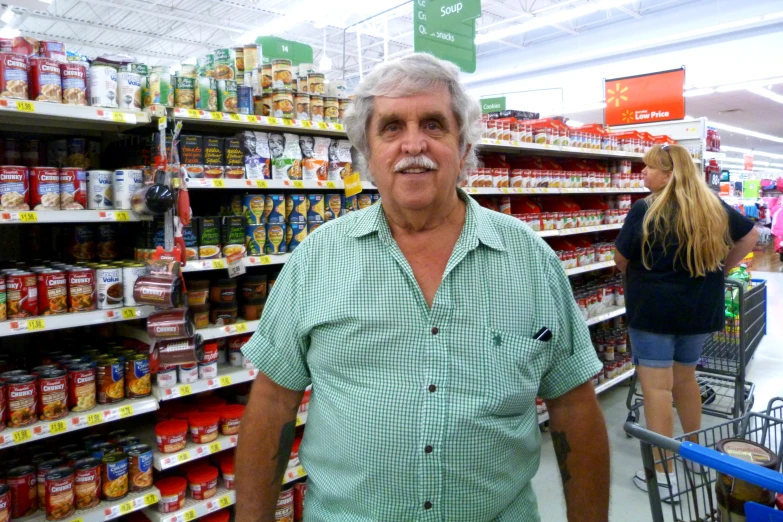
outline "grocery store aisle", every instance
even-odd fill
[[[628,386],[618,386],[601,395],[599,399],[607,424],[612,455],[611,474],[612,479],[610,522],[652,522],[647,495],[636,488],[632,482],[632,475],[641,468],[641,456],[638,441],[627,438],[622,428],[627,416],[626,402]],[[783,373],[783,325],[780,320],[783,315],[783,274],[755,271],[752,277],[767,280],[768,290],[767,304],[768,324],[767,334],[759,346],[752,361],[748,365],[747,380],[756,384],[756,398],[753,410],[764,410],[770,398],[783,396],[783,382],[780,378]],[[533,482],[538,499],[542,522],[566,522],[566,514],[558,470],[549,434],[544,432],[541,465],[539,471]],[[671,519],[671,510],[664,506],[667,521]],[[721,423],[713,418],[705,417],[705,423]],[[675,428],[675,433],[683,433],[677,421]]]

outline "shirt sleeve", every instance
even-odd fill
[[[721,200],[721,202],[726,211],[728,216],[730,237],[731,237],[732,241],[736,242],[740,240],[752,230],[754,225],[753,222],[731,207]]]
[[[556,398],[581,385],[590,379],[603,369],[603,365],[599,360],[591,341],[588,328],[576,304],[568,278],[560,264],[550,258],[548,268],[548,285],[552,292],[553,304],[557,312],[557,320],[553,333],[552,339],[544,344],[551,344],[549,361],[539,387],[539,396],[546,400]]]
[[[642,224],[647,208],[647,204],[645,200],[638,200],[632,207],[627,215],[622,228],[615,242],[615,246],[619,253],[629,260],[636,260],[641,259]]]
[[[309,335],[302,330],[302,308],[307,300],[301,291],[305,286],[303,279],[306,265],[307,253],[305,248],[300,247],[292,255],[279,275],[265,305],[257,330],[250,340],[242,347],[242,353],[251,360],[257,369],[279,385],[292,390],[303,390],[312,382],[307,362],[307,351],[309,347]]]

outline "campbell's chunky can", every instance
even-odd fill
[[[74,364],[68,367],[68,405],[70,410],[78,412],[92,410],[96,405],[96,369],[89,363],[83,363],[79,364]]]
[[[62,85],[62,99],[64,104],[75,105],[88,105],[87,96],[87,73],[85,67],[77,64],[61,63],[59,65],[61,73]]]
[[[56,210],[60,210],[60,179],[58,169],[51,167],[32,167],[29,172],[29,196],[31,209],[37,211]]]
[[[52,369],[40,373],[37,380],[39,393],[38,403],[39,419],[47,421],[61,419],[68,415],[68,384],[67,371],[60,369]]]
[[[87,204],[87,171],[79,168],[63,168],[59,170],[60,198],[60,208],[63,210],[81,210],[86,208]]]
[[[26,55],[5,52],[0,54],[0,97],[28,100],[28,59]]]
[[[45,488],[46,520],[61,520],[69,517],[75,513],[74,470],[68,467],[62,467],[54,469],[45,475]]]
[[[62,103],[62,95],[61,72],[59,63],[51,59],[43,57],[30,57],[28,61],[29,67],[30,99],[37,101],[41,101],[58,103]]]
[[[89,509],[97,506],[100,502],[101,476],[101,462],[98,458],[86,457],[74,462],[73,466],[75,473],[74,483],[75,491],[75,504],[77,509]]]
[[[0,166],[0,210],[18,210],[25,211],[30,209],[29,204],[29,196],[28,192],[29,188],[28,171],[24,166]]]
[[[61,42],[51,41],[45,41],[41,40],[39,43],[39,52],[40,56],[48,58],[59,63],[65,63],[67,59],[65,44]]]
[[[89,268],[79,268],[68,271],[68,308],[70,312],[87,311],[96,309],[96,288],[94,271]]]
[[[37,274],[38,303],[38,315],[53,315],[67,312],[68,308],[68,286],[67,275],[65,271],[50,270]]]
[[[8,401],[8,418],[7,423],[8,427],[16,428],[26,426],[32,424],[37,421],[37,411],[38,395],[35,376],[30,375],[16,375],[6,379],[6,390]]]
[[[6,482],[10,489],[11,503],[11,519],[22,518],[35,512],[38,507],[35,470],[33,466],[24,465],[9,469],[6,474]]]
[[[36,275],[30,272],[15,272],[6,276],[8,315],[8,319],[15,319],[38,316],[38,297]]]

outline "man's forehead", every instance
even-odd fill
[[[433,87],[433,91],[400,97],[379,96],[373,97],[373,116],[385,119],[392,117],[428,116],[439,114],[447,118],[454,116],[451,105],[451,94],[445,86]]]

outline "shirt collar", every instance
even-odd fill
[[[457,188],[458,195],[466,204],[466,221],[463,233],[468,245],[475,243],[474,238],[490,248],[501,251],[506,251],[505,246],[488,214],[489,210],[483,208],[472,198],[461,189]],[[351,228],[345,234],[350,237],[362,237],[377,231],[382,238],[391,237],[387,220],[382,210],[382,200],[379,204],[375,204],[363,211],[355,220]]]

